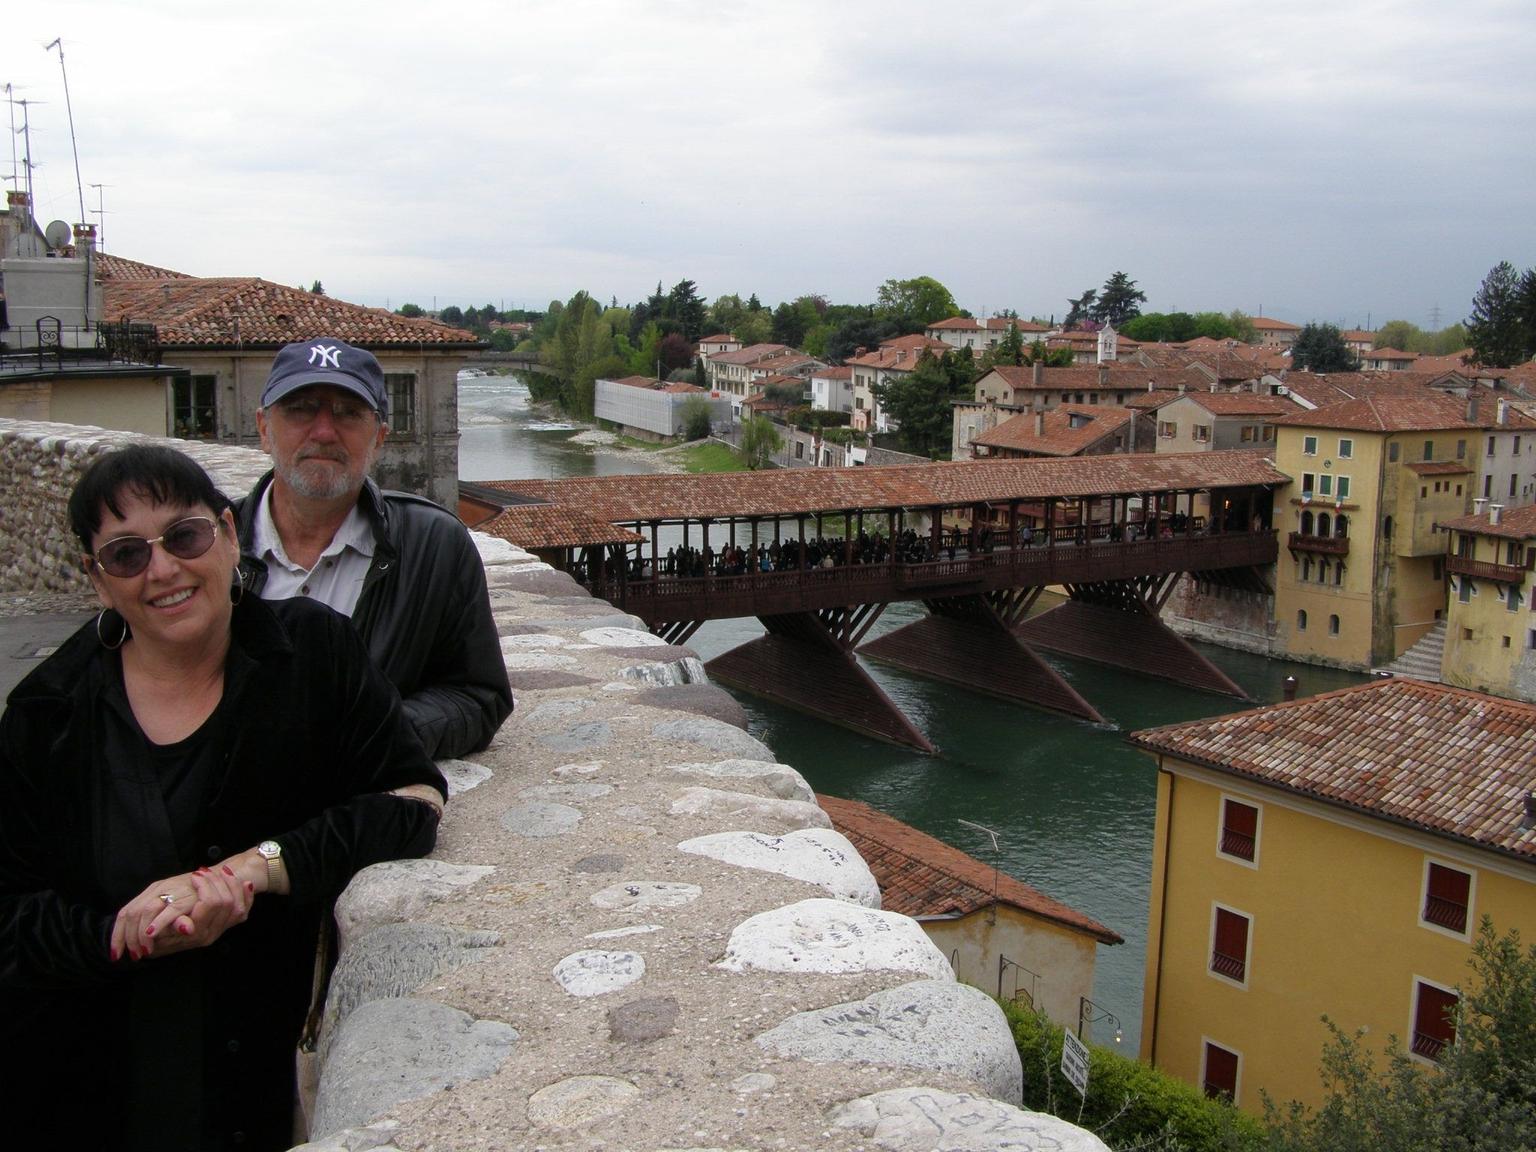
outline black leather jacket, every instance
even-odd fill
[[[405,714],[432,758],[450,758],[485,749],[514,704],[489,602],[483,564],[462,522],[435,503],[413,495],[381,489],[368,479],[358,499],[373,529],[376,549],[352,618],[376,664],[395,685],[403,698]],[[267,578],[266,565],[253,554],[256,509],[273,475],[269,470],[246,497],[236,503],[242,578],[247,590],[259,594]]]

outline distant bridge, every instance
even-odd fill
[[[1157,618],[1182,574],[1242,589],[1268,590],[1265,571],[1279,555],[1272,523],[1272,491],[1291,480],[1256,452],[1239,451],[761,472],[705,476],[656,475],[491,482],[475,491],[508,504],[476,527],[535,551],[640,618],[669,643],[684,643],[705,620],[756,615],[767,634],[709,662],[714,678],[884,739],[932,751],[932,745],[852,658],[852,652],[983,692],[1097,721],[1102,715],[1034,650],[1052,650],[1244,698],[1243,690]],[[863,639],[889,602],[922,600],[928,616],[866,644]],[[1070,601],[1035,617],[1028,614],[1047,585],[1065,587]],[[692,569],[666,571],[679,540]],[[739,550],[751,563],[722,571],[720,557]],[[770,549],[778,570],[757,570]]]
[[[540,363],[536,355],[487,350],[468,354],[462,362],[462,368],[501,368],[521,372],[535,372],[556,378],[563,378],[564,373],[554,367]]]

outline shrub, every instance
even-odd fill
[[[1090,1044],[1090,1067],[1087,1099],[1082,1100],[1060,1071],[1063,1029],[1034,1011],[1003,1003],[1024,1067],[1024,1108],[1052,1114],[1093,1131],[1113,1149],[1176,1149],[1191,1152],[1257,1152],[1267,1146],[1264,1126],[1224,1101],[1207,1098],[1199,1089],[1108,1048]]]

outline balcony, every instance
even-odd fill
[[[1415,1031],[1412,1038],[1411,1051],[1416,1055],[1432,1060],[1438,1060],[1448,1044],[1447,1040],[1421,1032]]]
[[[1427,897],[1423,913],[1423,919],[1428,922],[1458,933],[1464,933],[1466,929],[1468,908],[1467,904],[1433,895]]]
[[[1218,951],[1213,951],[1210,963],[1211,971],[1233,980],[1241,982],[1245,977],[1245,958],[1226,955]]]
[[[1449,573],[1494,582],[1518,585],[1523,583],[1526,577],[1526,570],[1520,567],[1476,560],[1455,554],[1446,556],[1446,568]]]
[[[1349,554],[1349,537],[1309,535],[1298,532],[1290,532],[1288,538],[1288,548],[1294,552],[1298,551],[1340,556]]]
[[[1250,861],[1254,861],[1255,851],[1255,838],[1231,828],[1224,828],[1221,843],[1221,853]]]

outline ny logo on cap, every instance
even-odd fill
[[[316,344],[310,348],[309,364],[318,366],[340,368],[339,360],[340,348],[334,345]]]

